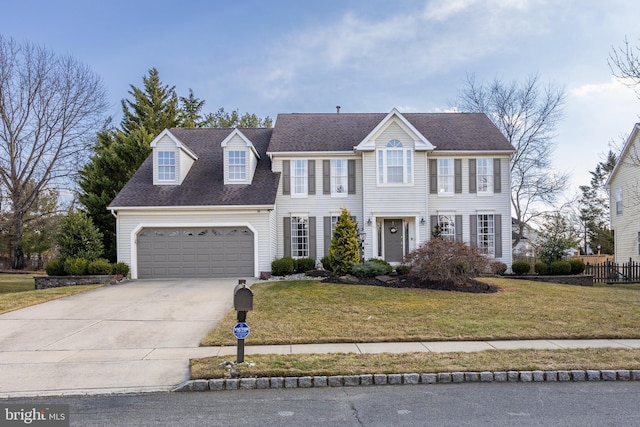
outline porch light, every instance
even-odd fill
[[[420,225],[423,225],[421,226],[425,225],[425,220],[423,216],[420,220]]]
[[[371,218],[368,218],[367,221],[367,226],[371,226],[372,225],[372,221]]]

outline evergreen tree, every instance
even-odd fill
[[[78,211],[76,212],[70,212],[61,222],[60,228],[56,238],[60,252],[60,256],[63,260],[69,258],[83,258],[89,261],[92,261],[101,257],[103,253],[102,238],[101,234],[84,212]]]
[[[562,213],[558,212],[553,214],[548,215],[536,241],[536,254],[539,259],[549,265],[553,262],[561,260],[567,255],[568,250],[576,248],[579,242],[576,231],[568,220]]]
[[[358,240],[358,233],[356,224],[351,219],[349,212],[346,208],[342,208],[341,214],[336,223],[329,249],[330,262],[334,273],[341,275],[348,273],[353,265],[361,262],[360,247]]]
[[[195,97],[192,89],[189,89],[189,97],[179,97],[181,106],[180,115],[181,127],[189,128],[198,127],[211,127],[211,121],[201,115],[201,112],[206,102]]]
[[[268,116],[263,119],[254,114],[246,113],[241,116],[237,109],[231,112],[224,111],[224,108],[220,108],[216,113],[207,115],[207,122],[210,127],[221,128],[256,128],[260,127],[265,128],[272,128],[272,119]]]

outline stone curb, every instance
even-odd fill
[[[172,389],[173,392],[217,391],[230,390],[272,389],[345,387],[383,385],[409,385],[426,384],[494,382],[498,383],[509,382],[582,382],[605,381],[640,381],[640,370],[577,370],[541,371],[458,372],[431,373],[379,374],[319,376],[255,378],[196,380],[189,380]]]

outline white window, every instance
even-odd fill
[[[620,216],[623,212],[623,192],[621,187],[617,187],[619,188],[616,188],[616,214]]]
[[[307,160],[291,160],[291,179],[292,189],[291,193],[295,196],[306,196],[308,191]]]
[[[451,241],[455,241],[455,215],[438,215],[438,224],[440,228],[440,237],[445,240]]]
[[[479,214],[477,217],[477,242],[479,251],[484,254],[491,256],[495,256],[495,239],[494,214]]]
[[[294,258],[305,258],[309,256],[309,236],[308,217],[300,216],[291,216],[291,256]]]
[[[246,151],[228,151],[228,160],[229,180],[234,181],[242,181],[246,180]]]
[[[412,153],[410,149],[405,149],[400,141],[391,139],[384,149],[378,150],[378,182],[381,184],[412,184],[413,162]]]
[[[438,194],[453,194],[454,190],[454,163],[453,159],[438,159],[438,178],[437,176],[438,184]]]
[[[487,158],[478,158],[477,161],[477,193],[493,193],[493,159]]]
[[[176,170],[175,151],[159,151],[157,156],[158,162],[158,181],[176,181]]]
[[[330,163],[331,175],[330,179],[331,181],[331,195],[347,195],[348,185],[348,171],[347,160],[343,159],[332,159]]]

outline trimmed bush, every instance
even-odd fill
[[[300,258],[295,260],[295,271],[299,273],[303,273],[307,271],[312,270],[315,268],[315,260],[310,258]]]
[[[573,259],[569,261],[569,262],[571,266],[571,270],[570,274],[575,275],[577,275],[583,273],[586,267],[585,263],[581,260],[579,259]]]
[[[542,262],[536,262],[534,266],[534,272],[540,275],[544,275],[547,274],[548,270],[548,265]]]
[[[388,274],[392,272],[393,268],[390,263],[383,259],[377,258],[371,258],[366,262],[369,263],[374,263],[379,265],[385,269],[380,271],[384,271],[385,272],[380,274]]]
[[[65,276],[66,274],[64,267],[64,263],[60,260],[53,260],[55,261],[50,261],[45,268],[47,275],[52,276]]]
[[[351,269],[352,274],[358,277],[364,277],[369,278],[390,273],[389,266],[382,263],[377,262],[373,260],[369,260],[362,264],[354,264]]]
[[[65,272],[69,275],[76,276],[85,275],[87,274],[89,262],[83,258],[67,258],[64,263],[64,268]]]
[[[98,259],[89,263],[87,270],[90,275],[108,275],[112,274],[113,266],[106,260],[102,259]]]
[[[508,268],[506,264],[502,262],[496,261],[491,264],[491,269],[493,274],[502,276],[506,271],[507,269]]]
[[[569,262],[565,261],[555,261],[550,264],[549,270],[549,274],[554,275],[566,275],[571,273],[571,265]]]
[[[289,257],[279,258],[271,262],[272,274],[276,276],[283,276],[292,274],[294,271],[295,263],[293,258]]]
[[[330,256],[326,255],[327,256],[322,257],[320,261],[322,265],[322,267],[326,270],[334,272],[331,264],[331,260]]]
[[[524,261],[517,261],[512,264],[512,270],[514,274],[519,275],[527,274],[531,270],[531,266],[528,262]]]
[[[395,270],[398,275],[405,276],[409,274],[411,269],[411,267],[407,265],[403,264],[402,265],[398,265]]]
[[[130,269],[128,265],[127,264],[122,262],[118,262],[118,263],[112,265],[112,274],[116,275],[120,275],[124,277],[128,275]]]

